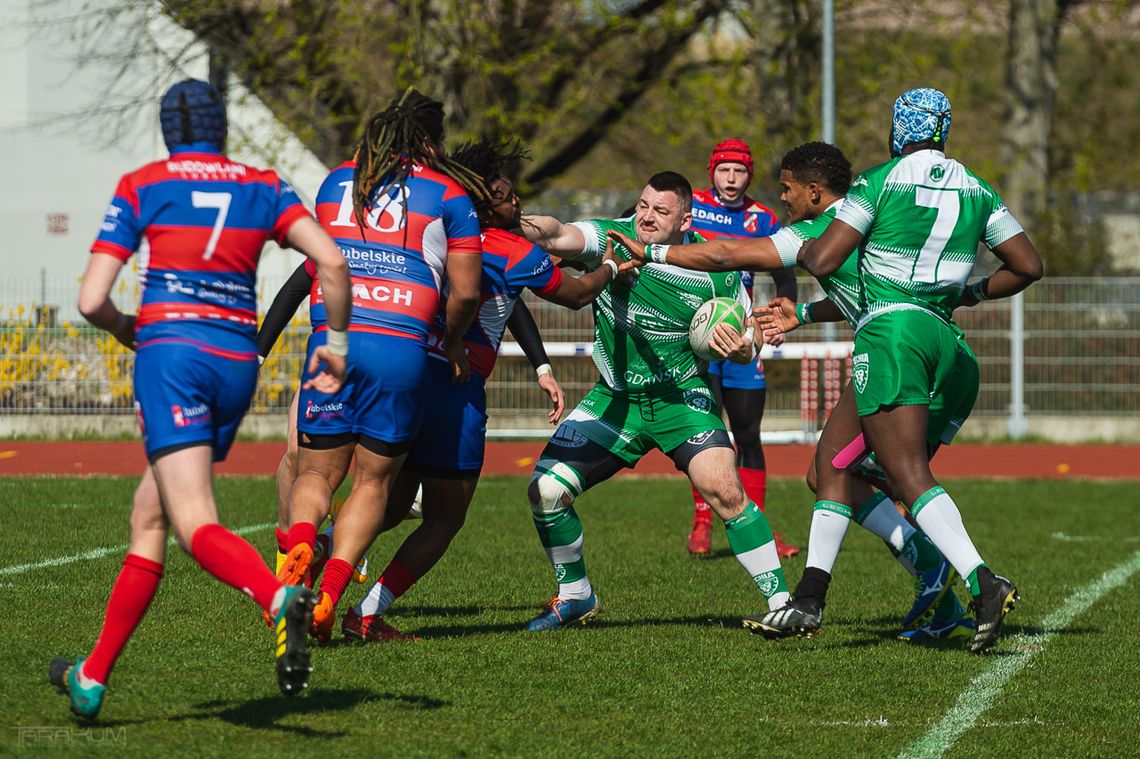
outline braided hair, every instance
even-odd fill
[[[401,195],[416,162],[447,175],[458,183],[476,201],[488,198],[486,189],[479,177],[447,156],[443,146],[444,118],[443,104],[410,87],[401,96],[368,120],[358,147],[354,175],[353,201],[355,218],[363,231],[366,209],[374,198],[384,197],[393,187],[399,186]]]
[[[483,186],[487,192],[487,197],[476,201],[476,207],[485,208],[492,203],[489,195],[491,183],[499,179],[507,179],[518,172],[522,160],[530,157],[530,150],[517,140],[486,137],[478,141],[465,143],[452,153],[452,160],[474,174],[481,178]]]

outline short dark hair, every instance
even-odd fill
[[[786,153],[782,159],[780,169],[789,171],[798,182],[803,183],[815,182],[821,184],[840,197],[846,195],[850,187],[852,179],[851,164],[839,148],[828,143],[816,141],[803,144]]]
[[[647,185],[659,192],[672,192],[678,195],[682,202],[682,210],[684,214],[690,212],[692,207],[692,188],[687,178],[678,172],[670,171],[664,171],[655,174],[649,178]]]

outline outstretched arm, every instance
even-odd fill
[[[553,217],[524,215],[521,220],[521,230],[525,238],[538,245],[549,253],[559,256],[574,256],[582,253],[587,243],[581,229],[570,224],[565,224]]]
[[[1043,263],[1035,247],[1023,231],[995,247],[992,251],[1002,263],[1001,267],[988,278],[967,286],[964,291],[959,306],[974,306],[985,300],[1010,297],[1023,290],[1043,276],[1044,272]]]
[[[768,339],[786,334],[807,323],[822,322],[838,322],[844,320],[844,316],[837,306],[828,298],[808,304],[798,304],[786,298],[779,297],[774,299],[766,306],[757,307],[753,313],[765,338]]]
[[[683,245],[647,245],[613,230],[608,234],[611,240],[626,247],[636,263],[622,266],[622,270],[635,267],[647,262],[666,263],[681,267],[703,271],[774,271],[786,268],[771,238],[741,239],[724,238],[706,242]]]

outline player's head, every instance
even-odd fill
[[[727,205],[736,205],[741,201],[752,177],[754,168],[753,159],[749,145],[742,140],[733,138],[722,141],[713,148],[708,164],[710,180],[719,198]]]
[[[673,244],[682,242],[684,233],[692,226],[692,188],[687,179],[677,172],[664,171],[650,177],[635,207],[635,227],[637,239],[644,244],[655,243]]]
[[[890,152],[892,156],[902,155],[907,146],[916,146],[920,149],[932,149],[942,150],[949,136],[951,123],[951,104],[946,95],[940,91],[932,88],[917,88],[906,91],[894,102],[890,138]]]
[[[172,85],[163,96],[160,102],[159,117],[165,144],[171,152],[178,146],[199,143],[210,143],[219,151],[224,148],[227,135],[227,122],[225,108],[221,95],[213,85],[201,80],[187,79]]]
[[[467,142],[452,153],[453,160],[481,177],[489,198],[475,202],[482,227],[513,229],[519,226],[522,212],[520,201],[509,176],[515,173],[521,160],[529,156],[529,150],[516,141],[485,138],[477,142]]]
[[[356,154],[353,195],[355,215],[359,224],[363,227],[365,210],[375,196],[385,194],[396,186],[403,187],[416,164],[428,166],[449,176],[461,185],[473,198],[484,198],[486,193],[478,177],[448,158],[443,146],[444,126],[443,104],[410,87],[400,97],[392,100],[388,107],[372,116],[366,124]]]
[[[852,180],[851,164],[839,148],[825,142],[807,142],[789,151],[781,160],[779,180],[781,187],[781,199],[788,211],[790,223],[814,218],[824,211],[833,201],[846,195]]]

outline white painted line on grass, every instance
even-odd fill
[[[980,717],[997,699],[1006,683],[1026,666],[1031,658],[1042,651],[1050,640],[1107,593],[1123,585],[1140,569],[1140,550],[1128,560],[1104,573],[1099,579],[1079,589],[1041,623],[1044,632],[1037,634],[1020,634],[1007,640],[1014,653],[995,659],[993,664],[973,679],[947,714],[924,735],[908,746],[899,756],[906,759],[935,759],[943,755],[963,733],[970,729]]]
[[[16,575],[40,569],[65,565],[85,560],[90,560],[121,553],[127,550],[128,544],[117,546],[99,548],[84,552],[42,561],[0,568],[0,576]],[[276,521],[248,526],[234,530],[237,535],[245,535],[260,531],[276,526]],[[172,537],[167,543],[171,546],[176,545],[176,540]]]

